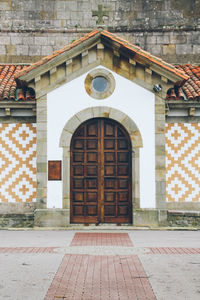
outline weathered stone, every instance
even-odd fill
[[[163,54],[165,55],[169,55],[167,54],[172,55],[176,53],[176,45],[174,44],[170,44],[168,45],[163,45]]]
[[[22,37],[18,36],[11,36],[11,44],[16,45],[22,44]]]
[[[180,227],[200,227],[200,216],[199,212],[191,211],[168,211],[167,216],[169,226]]]
[[[29,46],[29,50],[28,54],[31,56],[37,56],[41,55],[41,46],[37,45],[31,45]]]
[[[155,107],[155,113],[158,114],[164,114],[165,112],[165,105],[163,104],[156,104]]]
[[[170,36],[170,43],[173,44],[185,44],[187,40],[187,38],[186,34],[182,33],[172,33]]]
[[[7,55],[16,55],[16,47],[13,45],[6,45],[6,49]]]
[[[180,55],[189,54],[193,52],[193,48],[192,45],[176,45],[176,52],[179,56],[180,53]]]
[[[69,209],[36,209],[34,213],[34,225],[37,227],[65,227],[69,226]]]
[[[0,44],[3,45],[9,45],[10,43],[10,36],[0,36]]]
[[[166,226],[167,220],[167,213],[165,210],[147,209],[135,209],[133,213],[134,226],[153,226],[157,227],[157,226],[165,224]]]
[[[0,228],[14,228],[33,227],[34,225],[34,215],[33,213],[19,214],[14,214],[8,213],[10,214],[0,214]]]
[[[28,45],[17,45],[16,47],[17,51],[17,55],[20,55],[18,56],[23,55],[28,55],[29,53],[29,49]]]
[[[0,55],[5,55],[6,53],[6,47],[4,45],[0,45]]]
[[[157,39],[157,43],[160,44],[169,44],[170,40],[169,42],[169,36],[164,34],[162,36],[158,36]]]

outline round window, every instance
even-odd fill
[[[102,100],[110,96],[113,92],[115,88],[115,80],[113,76],[110,72],[105,69],[100,69],[100,68],[92,71],[86,76],[85,83],[85,88],[87,93],[92,97],[96,99],[102,99]]]
[[[106,90],[108,83],[107,79],[105,77],[101,76],[96,76],[98,77],[95,77],[92,81],[93,88],[98,92],[104,92]]]

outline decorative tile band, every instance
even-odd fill
[[[171,123],[166,125],[166,196],[167,202],[200,202],[200,123],[188,124],[190,123]]]
[[[151,252],[147,254],[200,254],[200,248],[189,248],[173,247],[149,247],[151,248],[148,248]]]
[[[1,143],[0,152],[0,183],[1,181],[0,190],[0,202],[36,202],[36,124],[0,124],[0,145]]]
[[[52,253],[57,253],[58,252],[53,251],[59,248],[57,247],[0,247],[0,254],[5,253],[12,253],[16,254],[21,253]]]

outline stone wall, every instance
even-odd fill
[[[8,213],[9,214],[0,214],[0,228],[21,228],[25,227],[26,228],[33,227],[34,225],[34,214],[32,213],[24,213],[26,214],[21,213],[17,214],[17,213],[12,214]]]
[[[175,227],[200,227],[200,212],[196,211],[168,211],[167,215],[168,225],[168,226]]]
[[[69,43],[101,24],[109,30],[117,34],[148,51],[172,63],[199,63],[200,43],[200,0],[194,0],[104,0],[100,1],[84,0],[77,0],[73,1],[67,0],[1,0],[0,5],[0,62],[32,62],[37,60],[43,56],[47,55]]]

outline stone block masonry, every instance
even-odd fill
[[[199,1],[179,0],[181,1],[169,0],[159,1],[153,0],[145,1],[141,0],[125,1],[102,0],[100,4],[97,0],[80,1],[58,0],[35,1],[29,0],[10,1],[12,0],[2,0],[0,4],[0,63],[31,63],[47,55],[69,43],[95,28],[99,25],[105,26],[109,31],[114,32],[133,43],[171,63],[199,63],[200,43],[200,37],[199,33],[200,27],[199,21],[200,5]]]

